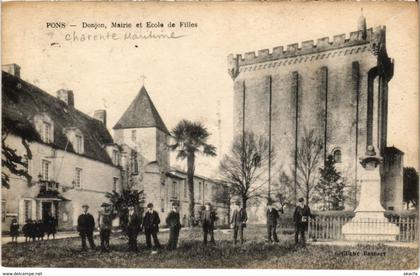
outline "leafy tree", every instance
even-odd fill
[[[144,202],[144,192],[135,190],[128,189],[123,191],[120,193],[114,191],[110,193],[109,192],[104,195],[108,199],[112,209],[112,213],[120,218],[120,226],[122,227],[124,234],[127,225],[128,219],[128,206],[134,206],[137,212],[141,214],[143,213],[142,205]]]
[[[246,132],[244,137],[241,135],[234,140],[230,154],[224,156],[219,167],[221,174],[229,185],[232,195],[239,197],[245,209],[249,200],[257,199],[263,197],[263,187],[267,184],[265,175],[266,176],[268,168],[269,150],[268,140],[261,136],[257,136],[251,132]]]
[[[197,154],[202,154],[206,156],[216,156],[216,148],[212,145],[207,143],[210,134],[202,123],[185,120],[181,120],[172,131],[172,135],[175,142],[169,146],[172,151],[177,151],[177,158],[182,160],[187,159],[187,177],[189,201],[189,211],[190,221],[194,221],[195,212],[194,205],[194,181],[195,161]]]
[[[12,174],[20,177],[24,177],[27,181],[28,186],[32,185],[31,184],[32,176],[28,172],[28,160],[32,159],[32,154],[29,143],[35,140],[39,137],[37,133],[31,128],[23,125],[19,122],[3,122],[2,137],[2,187],[10,188],[10,174]],[[7,139],[12,132],[16,135],[21,138],[21,143],[25,149],[26,153],[27,154],[21,155],[17,154],[17,149],[10,147],[7,143]],[[6,171],[4,170],[6,167]]]
[[[403,170],[403,200],[407,205],[407,210],[408,208],[410,203],[414,205],[417,209],[418,199],[419,177],[418,173],[415,168],[411,167],[404,167]]]
[[[343,209],[344,195],[344,191],[345,185],[342,180],[341,173],[336,170],[335,165],[335,161],[332,155],[328,155],[323,168],[319,168],[320,177],[318,182],[315,187],[315,189],[318,193],[319,198],[322,203],[324,210],[339,210]]]
[[[301,140],[300,144],[296,153],[297,164],[296,168],[296,186],[304,196],[307,202],[309,202],[313,194],[316,183],[317,172],[319,167],[322,156],[322,141],[317,137],[316,137],[313,129],[308,132],[306,128],[304,130],[304,134]],[[295,156],[295,152],[293,150],[292,154],[293,158]]]

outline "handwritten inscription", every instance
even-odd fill
[[[166,33],[157,33],[153,31],[149,31],[144,33],[140,32],[126,32],[122,33],[110,32],[90,34],[76,32],[76,31],[70,32],[72,33],[65,34],[65,40],[72,42],[96,41],[119,40],[137,40],[160,39],[178,39],[187,35],[178,35],[174,32]]]

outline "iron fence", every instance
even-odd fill
[[[349,217],[338,217],[318,216],[309,220],[308,233],[309,238],[315,240],[337,240],[344,239],[342,231],[343,226],[353,218]],[[403,218],[392,218],[388,220],[399,227],[399,233],[396,240],[400,242],[409,242],[418,241],[418,217],[409,217]],[[356,227],[367,228],[365,227],[374,228],[378,228],[385,227],[386,221],[374,219],[363,219],[365,220],[360,220],[355,223]]]

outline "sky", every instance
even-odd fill
[[[202,122],[212,134],[209,142],[220,148],[219,157],[228,151],[232,138],[233,82],[227,72],[227,55],[231,53],[244,53],[329,36],[355,31],[362,7],[369,27],[380,25],[387,25],[387,54],[395,60],[395,72],[389,86],[388,144],[393,145],[405,152],[405,165],[418,167],[418,102],[418,13],[416,3],[208,3],[54,3],[3,3],[3,26],[2,64],[15,63],[21,65],[21,78],[54,95],[57,90],[64,88],[73,90],[76,108],[90,115],[97,109],[107,109],[108,125],[110,131],[144,84],[167,127],[171,129],[183,118]],[[135,29],[135,24],[148,22],[163,23],[165,27],[152,29],[153,34],[181,36],[175,39],[122,39],[127,32],[148,35],[149,29]],[[210,175],[217,169],[218,159],[198,157],[196,170],[199,174]],[[117,33],[118,39],[80,41],[74,41],[72,37],[90,34],[104,35],[109,31]],[[130,29],[111,29],[111,22],[131,22],[134,27]],[[107,29],[82,28],[83,22],[90,24],[105,24]],[[61,22],[66,24],[65,28],[46,28],[48,23]],[[180,28],[179,22],[194,22],[198,27]],[[175,23],[175,28],[166,27],[170,22]],[[217,122],[220,117],[221,123],[220,132]]]

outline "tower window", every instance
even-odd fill
[[[334,149],[333,155],[334,161],[337,163],[341,163],[342,161],[342,156],[341,151],[340,149],[336,149],[335,151]]]
[[[138,174],[138,168],[137,153],[136,151],[132,151],[131,154],[131,170],[133,174]]]

